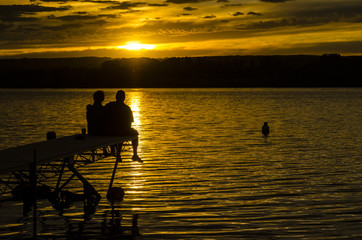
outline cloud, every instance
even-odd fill
[[[245,14],[241,12],[240,12],[236,12],[232,15],[235,16],[240,16]]]
[[[214,15],[208,15],[203,17],[205,19],[212,19],[217,17]]]
[[[38,1],[45,2],[61,2],[59,3],[73,2],[77,0],[40,0]],[[37,0],[31,0],[31,2],[35,2]]]
[[[88,14],[88,12],[84,11],[80,11],[76,12],[73,13],[77,14]]]
[[[265,9],[266,13],[262,13],[264,17],[268,16],[270,18],[266,18],[261,21],[246,22],[245,25],[240,25],[237,29],[243,30],[248,29],[267,29],[278,28],[305,27],[329,25],[335,23],[362,23],[362,4],[356,4],[356,1],[350,0],[334,2],[325,3],[327,2],[299,2],[295,1],[294,4],[278,5],[279,6],[271,5],[270,9]],[[261,16],[261,13],[253,12],[249,12],[248,15]]]
[[[81,0],[84,2],[98,3],[103,4],[118,4],[119,2],[120,1],[106,0],[105,1],[99,0]]]
[[[183,9],[186,11],[193,11],[197,10],[197,8],[189,7],[184,7]]]
[[[148,4],[148,6],[161,7],[165,7],[170,5],[168,4]]]
[[[259,16],[263,14],[255,12],[254,12],[248,12],[247,15],[255,15]]]
[[[33,4],[29,5],[0,5],[0,20],[5,22],[26,21],[34,21],[38,19],[31,17],[23,17],[24,14],[33,15],[37,13],[43,12],[64,11],[71,9],[71,7],[69,6],[55,7],[46,7],[38,5]]]
[[[120,17],[118,15],[114,14],[101,14],[97,16],[99,17],[114,18]]]
[[[55,20],[69,21],[82,20],[91,20],[99,18],[97,17],[99,16],[89,15],[69,15],[57,17],[53,16],[55,15],[51,15],[47,17],[48,19]]]
[[[116,9],[125,10],[129,10],[135,7],[142,6],[140,5],[145,5],[148,3],[142,2],[137,2],[133,3],[129,1],[123,1],[125,2],[120,2],[112,3],[115,5],[104,8],[106,9]]]
[[[254,54],[274,54],[272,55],[281,54],[315,54],[320,55],[324,53],[329,53],[352,54],[362,54],[362,41],[341,41],[339,42],[328,42],[306,43],[302,43],[286,45],[279,47],[277,46],[265,48],[261,48]]]
[[[38,5],[32,4],[30,5],[0,5],[0,9],[1,13],[9,12],[16,13],[35,13],[40,12],[59,11],[63,11],[68,10],[72,7],[68,6],[62,7],[46,7]]]
[[[288,13],[291,17],[300,18],[304,18],[314,19],[318,22],[322,22],[331,21],[353,21],[353,19],[358,18],[362,16],[362,4],[356,4],[352,1],[347,1],[343,2],[331,2],[327,5],[318,3],[314,3],[309,5],[308,9],[304,7],[296,7],[295,9],[291,9]]]
[[[292,0],[259,0],[262,2],[279,3],[283,3],[289,1],[290,1]]]
[[[76,23],[78,24],[73,23],[71,24],[66,24],[55,26],[44,26],[43,29],[46,30],[57,31],[71,29],[78,29],[84,26],[84,24],[82,24]]]
[[[181,40],[189,40],[202,39],[204,38],[203,34],[218,31],[222,31],[221,27],[219,27],[221,21],[214,20],[210,25],[210,21],[217,17],[212,15],[205,18],[199,19],[202,21],[186,20],[182,20],[176,21],[163,20],[157,21],[153,20],[147,21],[145,25],[136,28],[131,26],[114,29],[114,33],[122,32],[126,32],[130,34],[137,35],[140,33],[148,35],[148,39],[154,38],[154,40],[158,41],[161,39],[167,39],[176,38],[180,39],[181,35],[182,36],[186,37]],[[196,36],[195,34],[201,34]]]
[[[4,31],[14,26],[12,25],[14,24],[3,23],[0,22],[0,31]]]
[[[244,27],[238,28],[241,29],[268,29],[284,27],[289,27],[302,26],[300,27],[307,26],[319,25],[323,24],[328,23],[331,21],[328,19],[324,19],[304,18],[284,18],[280,20],[272,20],[262,21],[251,23]]]
[[[285,18],[281,20],[277,20],[261,21],[252,23],[247,25],[245,28],[243,27],[240,29],[269,29],[279,27],[291,26],[295,26],[301,24],[301,22],[297,22],[299,21],[294,18],[295,19],[285,19]]]
[[[168,0],[165,2],[178,4],[193,3],[199,3],[204,2],[211,1],[213,0]]]
[[[223,8],[230,7],[239,7],[243,5],[244,4],[226,4],[222,6]]]

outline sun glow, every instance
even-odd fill
[[[147,44],[143,44],[139,42],[127,42],[126,45],[118,46],[117,48],[121,49],[134,50],[151,50],[157,47],[155,46],[157,45]]]

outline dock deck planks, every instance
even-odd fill
[[[68,136],[54,139],[11,148],[0,151],[0,173],[4,173],[16,170],[27,169],[30,164],[34,162],[34,149],[36,152],[36,156],[37,164],[42,164],[78,154],[94,149],[122,143],[126,141],[130,141],[138,137],[136,136],[122,136],[118,137],[102,136],[91,136],[85,135],[85,139],[77,139],[77,135]]]

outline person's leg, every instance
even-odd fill
[[[116,155],[116,145],[112,145],[110,146],[111,150],[111,155],[114,156]]]
[[[103,147],[103,155],[106,157],[110,155],[110,152],[109,154],[106,147]]]
[[[137,130],[136,130],[132,128],[130,130],[130,135],[137,135],[137,138],[132,140],[133,152],[132,160],[135,161],[143,162],[142,161],[140,157],[139,158],[137,151],[138,153],[138,146],[139,142],[138,138],[138,134]]]
[[[138,143],[138,136],[137,139],[133,139],[132,141],[133,151],[133,156],[137,156],[138,154],[137,155]]]
[[[135,161],[143,162],[140,157],[139,157],[137,152],[138,146],[138,136],[136,139],[132,140],[133,152],[132,160]]]

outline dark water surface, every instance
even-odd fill
[[[140,155],[145,161],[141,164],[125,160],[119,167],[115,184],[124,188],[126,192],[124,201],[116,206],[124,224],[130,227],[133,214],[138,214],[140,235],[134,239],[362,239],[362,89],[144,89],[126,89],[128,103],[134,112],[135,120],[134,126],[140,133]],[[6,90],[0,90],[0,149],[43,140],[47,131],[56,131],[58,136],[80,133],[80,129],[86,126],[85,105],[91,102],[93,90]],[[63,211],[57,211],[45,200],[39,200],[39,219],[38,232],[44,237],[63,239],[115,239],[106,228],[111,208],[105,197],[114,160],[109,158],[84,168],[82,172],[103,197],[94,214],[84,221],[82,202],[76,203]],[[20,239],[31,235],[32,227],[31,216],[22,218],[22,202],[0,202],[0,239]],[[271,133],[267,139],[262,136],[261,127],[265,121],[269,122]],[[106,102],[113,100],[116,89],[106,89]],[[81,184],[74,182],[72,191],[82,191]]]

